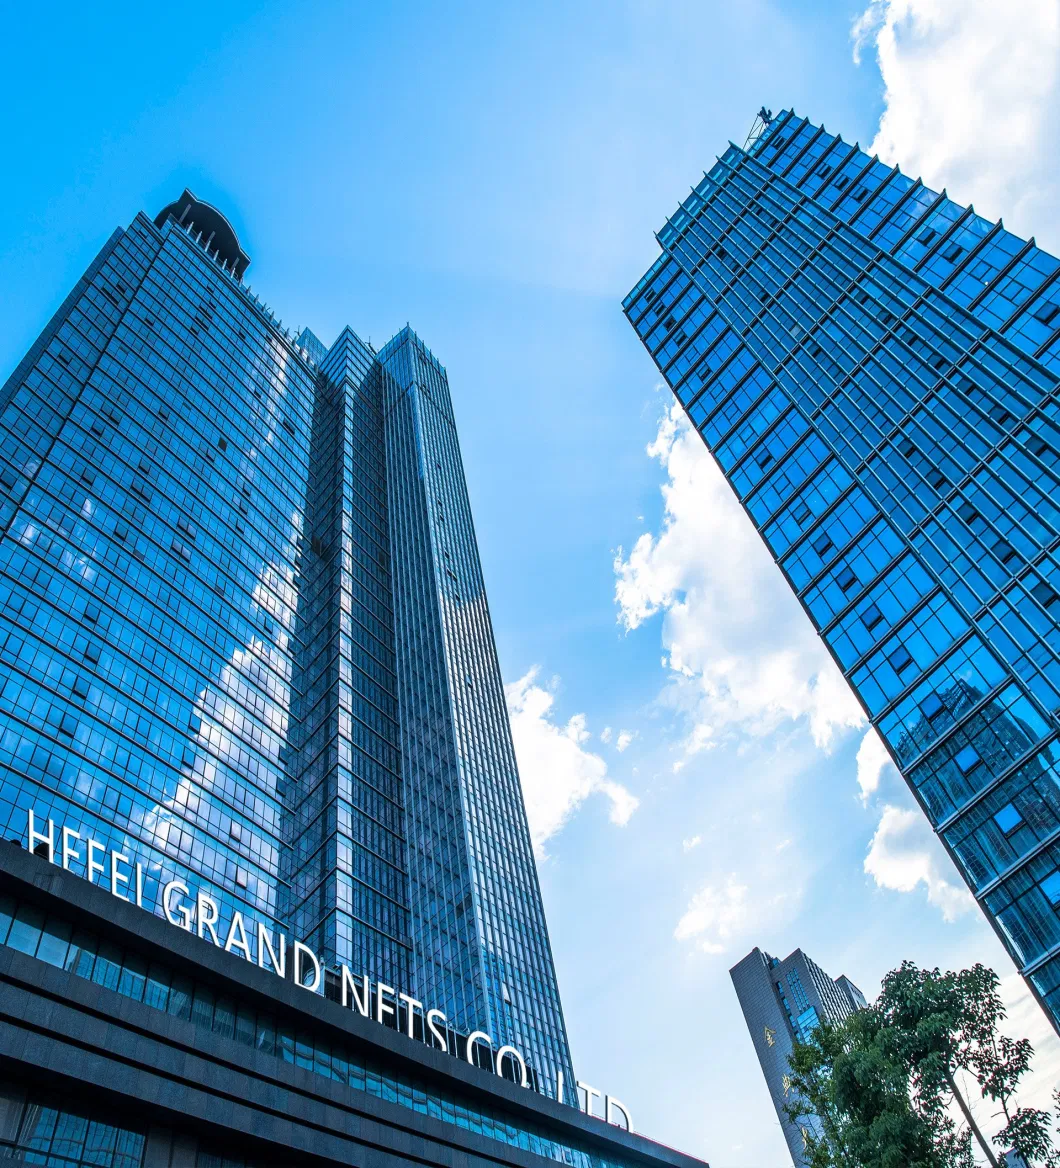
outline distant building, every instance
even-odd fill
[[[789,1059],[796,1039],[804,1042],[821,1021],[838,1022],[868,1004],[861,991],[844,974],[834,981],[799,948],[781,961],[756,947],[729,971],[768,1087],[796,1168],[805,1164],[803,1129],[788,1117],[784,1107],[792,1101],[789,1086]]]

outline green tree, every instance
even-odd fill
[[[1027,1039],[1013,1040],[999,1033],[998,1026],[1005,1017],[995,972],[980,964],[958,973],[919,969],[913,962],[906,962],[886,976],[877,1004],[894,1047],[909,1071],[911,1089],[929,1109],[946,1109],[952,1098],[989,1165],[998,1168],[999,1162],[958,1085],[957,1071],[969,1071],[983,1098],[999,1103],[1007,1124],[992,1140],[1000,1148],[1014,1148],[1032,1167],[1051,1153],[1050,1116],[1042,1110],[1017,1107],[1016,1093],[1020,1080],[1029,1068],[1033,1048]]]
[[[858,1012],[839,1025],[824,1024],[816,1028],[808,1043],[796,1043],[791,1058],[789,1115],[804,1133],[806,1158],[812,1168],[964,1168],[964,1161],[951,1157],[937,1146],[936,1132],[927,1118],[917,1112],[909,1096],[907,1070],[889,1047],[881,1015],[873,1008]]]
[[[1011,1039],[998,1031],[1006,1015],[998,991],[998,976],[981,964],[958,973],[923,970],[908,961],[885,977],[878,1001],[839,1024],[818,1026],[807,1043],[796,1043],[791,1059],[789,1116],[803,1129],[810,1168],[973,1168],[975,1146],[993,1168],[1005,1168],[993,1147],[1016,1150],[1031,1168],[1060,1168],[1060,1154],[1052,1148],[1050,1114],[1018,1105],[1017,1090],[1034,1052],[1027,1039]],[[998,1105],[1006,1124],[991,1142],[984,1133],[960,1084],[960,1072],[968,1073],[983,1099]],[[955,1123],[954,1107],[962,1119]]]

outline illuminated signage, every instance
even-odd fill
[[[171,879],[162,887],[158,908],[169,923],[286,979],[290,970],[290,979],[309,992],[320,993],[323,975],[322,963],[310,947],[297,940],[290,944],[284,932],[271,930],[259,921],[248,922],[238,909],[224,927],[217,900],[201,890],[193,890],[181,879]],[[70,872],[76,863],[82,867],[81,875],[91,883],[108,888],[112,896],[153,912],[144,902],[144,866],[140,861],[64,825],[58,830],[52,818],[46,819],[46,830],[40,830],[32,809],[28,813],[28,849]],[[373,988],[367,973],[356,977],[346,965],[338,966],[342,1006],[387,1026],[391,1018],[396,1026],[404,1005],[407,1037],[414,1040],[417,1011],[423,1019],[424,1041],[450,1054],[445,1013],[377,980]],[[488,1033],[477,1029],[466,1038],[466,1061],[475,1066],[475,1049],[482,1043],[492,1052],[495,1073],[502,1077],[506,1059],[523,1087],[530,1086],[526,1061],[516,1047],[505,1044],[494,1051],[494,1041]],[[626,1130],[633,1130],[629,1110],[621,1102],[578,1080],[576,1085],[585,1097],[583,1111],[594,1116],[593,1099],[603,1099],[603,1117],[609,1123],[618,1124],[617,1115],[622,1114]],[[563,1102],[563,1071],[557,1071],[557,1100]]]

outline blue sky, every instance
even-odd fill
[[[781,955],[800,945],[834,975],[846,972],[871,996],[884,972],[906,957],[951,967],[983,958],[1009,976],[1009,963],[926,830],[711,462],[670,412],[670,398],[620,312],[620,300],[657,254],[652,234],[730,138],[742,142],[760,105],[791,106],[917,172],[1054,249],[1060,245],[1055,177],[1058,34],[1053,0],[874,0],[780,3],[456,3],[110,6],[25,6],[0,52],[6,183],[0,192],[0,377],[11,369],[112,229],[192,188],[230,216],[252,261],[247,279],[287,326],[308,325],[328,343],[346,322],[378,344],[409,321],[448,368],[527,797],[538,843],[548,916],[578,1075],[628,1103],[639,1130],[728,1168],[772,1168],[789,1162],[726,971],[755,944]],[[1043,1035],[1041,1015],[1006,981],[1018,1027]],[[1044,1037],[1042,1066],[1060,1066],[1060,1043]]]

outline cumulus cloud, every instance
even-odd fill
[[[689,852],[700,845],[702,841],[702,837],[698,834],[682,841],[682,847],[685,852]]]
[[[718,954],[724,952],[729,941],[744,921],[747,914],[748,888],[732,875],[721,885],[711,884],[704,887],[693,897],[675,929],[674,936],[677,941],[695,941],[698,949],[709,954]]]
[[[1060,244],[1060,232],[1047,230],[1060,209],[1060,187],[1053,159],[1060,99],[1060,7],[1052,0],[874,0],[854,25],[855,61],[874,53],[883,79],[885,108],[870,152],[914,175],[919,174],[937,190],[944,186],[961,202],[971,202],[989,219],[1003,214],[1008,228]]]
[[[553,721],[554,693],[538,684],[539,669],[535,667],[505,689],[530,829],[535,851],[544,857],[544,844],[558,833],[582,803],[593,794],[603,794],[610,802],[610,821],[619,826],[627,824],[640,801],[627,788],[609,778],[605,759],[585,748],[590,736],[584,714],[574,714],[563,726]]]
[[[612,728],[609,726],[604,728],[599,735],[601,742],[608,743],[611,741],[613,733]]]
[[[869,729],[865,735],[858,750],[856,761],[857,769],[857,780],[863,802],[878,791],[882,774],[887,766],[893,766],[887,750],[875,729]]]
[[[690,716],[692,728],[684,747],[686,757],[712,747],[731,728],[764,737],[787,721],[804,718],[818,746],[828,747],[840,731],[863,724],[863,713],[701,441],[675,402],[663,417],[647,453],[659,461],[668,476],[663,486],[664,514],[660,532],[640,535],[627,557],[621,548],[614,559],[619,620],[631,631],[661,612],[664,659],[672,680],[670,699]]]
[[[881,818],[864,861],[864,871],[873,878],[878,887],[901,892],[913,892],[922,884],[926,888],[928,901],[940,909],[945,920],[952,921],[975,905],[974,900],[966,888],[950,880],[950,875],[955,873],[952,864],[921,812],[888,804],[883,807]]]
[[[616,740],[616,750],[619,752],[624,752],[632,742],[635,736],[633,732],[621,730]]]

